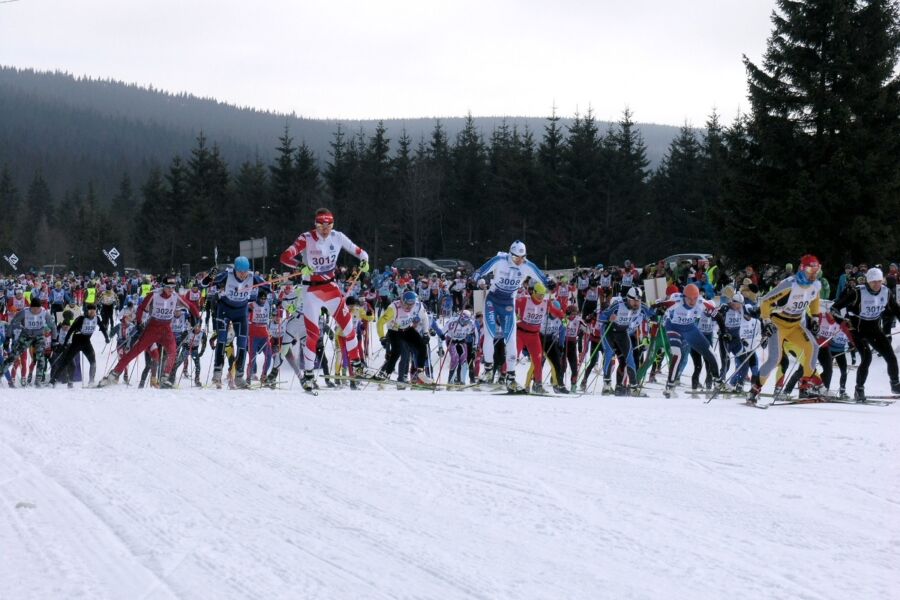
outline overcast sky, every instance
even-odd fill
[[[638,121],[701,126],[714,106],[728,120],[747,105],[742,53],[757,61],[764,50],[775,0],[434,0],[251,0],[20,0],[0,5],[0,64],[106,77],[214,98],[232,103],[320,118],[375,118],[457,116],[470,112],[477,116],[547,116],[554,104],[564,117],[591,106],[599,119],[616,119],[627,104]]]

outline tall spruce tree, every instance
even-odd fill
[[[745,58],[752,112],[747,124],[748,141],[752,146],[742,167],[742,179],[756,182],[747,195],[733,200],[754,209],[751,221],[743,226],[756,242],[742,258],[758,261],[792,259],[809,250],[820,254],[828,266],[836,267],[846,259],[872,259],[900,250],[900,238],[884,216],[898,209],[900,101],[896,71],[900,39],[897,2],[880,0],[779,0],[772,18],[773,28],[761,66]]]
[[[16,186],[8,165],[5,163],[0,173],[0,214],[4,215],[3,219],[0,223],[0,247],[7,248],[13,241],[14,235],[19,219],[19,213],[21,201],[19,190]]]
[[[611,201],[603,184],[608,175],[601,159],[602,139],[592,110],[590,108],[585,115],[576,114],[569,131],[564,150],[564,182],[570,202],[569,209],[576,217],[572,221],[568,239],[562,243],[562,247],[571,249],[574,261],[580,265],[584,261],[592,261],[600,255],[608,243],[609,230],[603,227],[599,218],[599,208],[605,202]]]
[[[466,117],[463,128],[457,135],[451,154],[453,165],[453,173],[449,206],[448,223],[453,234],[450,252],[457,252],[467,247],[475,241],[489,238],[481,234],[484,221],[479,214],[487,191],[487,160],[485,144],[470,112]]]
[[[273,164],[269,166],[270,182],[270,191],[267,197],[263,196],[257,200],[266,218],[266,228],[272,243],[278,247],[286,246],[294,228],[300,207],[297,182],[297,173],[295,169],[295,148],[287,124],[279,141],[279,145],[276,149],[276,154]]]
[[[110,203],[109,216],[110,227],[104,237],[104,242],[113,242],[130,261],[133,257],[133,247],[131,231],[131,224],[136,207],[136,203],[131,179],[128,173],[124,173],[119,183],[118,190],[112,198]]]
[[[135,246],[135,252],[138,268],[158,270],[169,264],[169,233],[164,229],[169,223],[161,223],[160,216],[166,221],[170,220],[164,214],[169,205],[169,198],[165,180],[160,168],[154,167],[150,172],[145,182],[141,187],[142,200],[133,224],[133,234]]]
[[[678,137],[673,140],[653,180],[655,215],[659,222],[655,229],[660,232],[670,232],[664,238],[665,242],[658,250],[658,256],[684,250],[682,245],[688,248],[701,248],[708,247],[705,231],[705,214],[703,210],[701,147],[692,128],[685,124],[681,129]],[[671,232],[678,232],[677,239]]]
[[[51,228],[55,225],[54,216],[54,202],[48,185],[41,171],[36,171],[27,191],[24,219],[20,221],[15,235],[16,251],[30,258],[28,263],[37,264],[44,260],[45,249],[37,247],[34,235],[37,226],[42,220]],[[35,259],[30,257],[40,257]]]
[[[647,217],[649,200],[647,180],[649,173],[646,146],[633,118],[633,112],[628,107],[607,137],[607,141],[604,145],[604,153],[609,156],[607,195],[603,205],[603,227],[607,234],[608,244],[601,258],[617,262],[629,259],[636,261],[652,260],[651,256],[659,256],[659,237],[646,235],[649,225]]]

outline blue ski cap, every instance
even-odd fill
[[[402,302],[406,304],[414,304],[418,299],[418,295],[413,291],[409,290],[404,292],[402,296]]]
[[[249,259],[243,256],[240,256],[235,259],[234,266],[234,270],[237,272],[245,272],[250,270],[250,264]]]

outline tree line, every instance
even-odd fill
[[[817,253],[831,271],[849,260],[875,262],[897,257],[900,241],[894,224],[900,203],[900,80],[896,74],[900,42],[897,2],[885,0],[779,1],[764,60],[758,65],[745,58],[751,109],[725,125],[715,111],[699,131],[685,124],[656,169],[649,169],[646,145],[629,109],[603,131],[590,109],[563,126],[555,113],[537,131],[503,123],[486,133],[470,115],[453,137],[438,120],[428,135],[390,139],[382,122],[370,134],[337,126],[326,157],[319,157],[285,127],[271,161],[251,160],[230,169],[217,145],[199,133],[189,156],[175,155],[166,167],[154,167],[145,181],[133,182],[126,172],[112,197],[99,198],[91,183],[53,199],[44,173],[37,172],[27,185],[15,181],[7,167],[0,172],[0,209],[5,214],[0,245],[13,247],[31,263],[65,262],[76,268],[89,267],[94,246],[116,240],[140,266],[163,272],[189,262],[194,270],[210,266],[216,247],[221,260],[237,253],[238,240],[267,235],[272,262],[301,230],[310,228],[314,209],[325,204],[336,213],[338,227],[369,251],[378,267],[400,256],[457,257],[478,263],[518,238],[526,242],[533,261],[550,268],[597,263],[649,262],[679,251],[707,251],[725,256],[735,264],[792,261],[807,251]]]

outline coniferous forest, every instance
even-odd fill
[[[900,251],[897,217],[900,206],[900,101],[898,4],[891,0],[779,0],[764,58],[758,64],[744,58],[750,110],[734,117],[712,111],[702,127],[683,126],[658,161],[651,161],[642,128],[627,108],[613,124],[598,121],[590,109],[565,119],[553,113],[537,126],[499,120],[488,130],[470,115],[452,134],[440,119],[426,132],[414,133],[380,123],[367,130],[350,124],[333,126],[325,149],[317,151],[288,124],[263,153],[243,146],[234,137],[210,138],[200,129],[189,135],[152,119],[140,123],[130,115],[111,120],[84,108],[71,108],[71,118],[45,124],[35,116],[42,98],[36,93],[12,92],[0,82],[0,247],[17,252],[26,267],[60,262],[80,271],[105,267],[100,246],[115,242],[127,256],[128,265],[162,271],[188,264],[196,271],[211,266],[216,247],[221,262],[236,254],[239,240],[267,235],[271,265],[299,231],[311,227],[313,210],[326,205],[336,213],[337,227],[369,251],[378,267],[400,256],[457,257],[478,263],[517,238],[527,242],[531,259],[549,268],[631,260],[643,264],[676,252],[713,252],[736,264],[795,261],[805,251],[818,254],[832,274],[846,261],[896,260]],[[53,139],[54,128],[88,128],[94,137],[109,137],[101,149],[45,142],[32,164],[17,159],[16,139]],[[43,168],[64,152],[80,177]],[[92,169],[92,153],[106,153],[103,173]],[[167,149],[165,161],[145,153],[148,146]],[[253,156],[234,165],[223,156]]]

